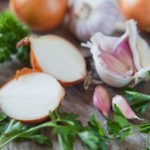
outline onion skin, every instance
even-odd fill
[[[36,2],[31,0],[10,0],[10,8],[13,13],[23,22],[27,24],[30,28],[36,31],[45,31],[56,28],[62,21],[64,17],[67,10],[67,0],[36,0]]]
[[[20,121],[22,123],[30,125],[38,124],[44,122],[49,119],[49,116],[46,116],[39,119],[35,120],[28,120],[22,121],[24,120],[17,120]]]
[[[127,19],[133,19],[137,21],[138,22],[137,26],[138,24],[139,29],[146,32],[150,32],[150,17],[147,15],[150,14],[150,1],[148,0],[119,0],[119,6],[122,13],[125,17]]]
[[[35,55],[33,51],[34,50],[31,50],[30,55],[30,60],[32,68],[39,71],[43,71],[42,70],[36,59]]]

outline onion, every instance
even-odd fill
[[[59,25],[62,21],[66,12],[67,8],[67,0],[28,0],[10,0],[10,8],[19,19],[25,23],[32,29],[38,31],[44,31],[48,30],[53,29]]]
[[[31,71],[27,69],[24,69],[20,72],[17,71],[17,76],[6,84],[0,89],[0,98],[1,96],[0,103],[1,109],[10,117],[23,122],[28,123],[38,123],[45,120],[49,116],[49,112],[55,110],[59,105],[65,94],[64,90],[56,79],[55,79],[49,75],[41,72]]]
[[[150,16],[149,18],[150,10],[150,1],[148,0],[119,0],[120,9],[122,13],[126,18],[126,19],[130,19],[132,18],[138,22],[138,26],[140,30],[148,32],[150,31]]]
[[[38,37],[31,36],[28,38],[24,40],[27,42],[21,41],[24,45],[24,43],[29,43],[31,48],[31,63],[33,68],[39,71],[42,71],[51,75],[55,78],[64,86],[71,86],[81,82],[85,79],[87,71],[86,70],[86,64],[84,58],[76,47],[66,40],[58,36],[50,35],[47,35]],[[21,45],[20,41],[18,45]],[[26,41],[29,40],[28,42]]]

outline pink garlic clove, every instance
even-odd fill
[[[125,117],[128,119],[139,119],[140,121],[140,119],[134,112],[124,97],[119,95],[115,95],[117,96],[113,97],[112,101],[112,105],[116,105],[120,110],[124,116]]]
[[[101,86],[97,86],[95,89],[94,95],[93,98],[93,103],[98,110],[106,117],[108,117],[110,113],[111,109],[111,104],[110,97],[107,90]]]
[[[130,68],[128,66],[119,60],[111,54],[107,52],[102,50],[99,57],[100,57],[101,64],[102,62],[107,68],[109,70],[115,73],[125,76],[131,76],[133,73],[132,69],[131,71]]]
[[[133,58],[130,48],[129,44],[128,37],[126,37],[121,41],[120,42],[115,49],[113,53],[113,57],[114,56],[123,63],[127,65],[131,70],[135,71],[135,67],[133,62]]]

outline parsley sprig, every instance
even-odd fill
[[[127,90],[124,92],[125,94],[126,99],[130,102],[132,108],[136,111],[141,113],[145,112],[150,104],[150,95],[144,94],[141,93],[136,91],[131,90]]]
[[[107,149],[107,145],[110,140],[124,140],[130,135],[138,132],[150,134],[150,122],[145,123],[137,125],[135,125],[129,122],[122,114],[118,108],[115,105],[114,110],[113,118],[106,119],[107,131],[104,128],[94,114],[91,115],[88,122],[86,126],[82,126],[82,125],[78,118],[80,116],[72,113],[63,113],[58,110],[54,112],[50,113],[50,116],[51,120],[47,122],[37,125],[32,126],[26,125],[12,119],[9,119],[5,114],[1,113],[0,116],[0,149],[1,149],[8,144],[13,141],[27,140],[31,140],[39,144],[43,144],[48,146],[52,146],[52,144],[48,138],[44,135],[41,133],[41,129],[46,128],[51,128],[52,132],[52,134],[58,138],[59,145],[61,150],[73,150],[74,144],[76,139],[80,140],[83,145],[85,149],[94,150],[105,150]]]
[[[18,49],[16,47],[17,42],[28,35],[30,31],[29,30],[26,26],[20,23],[9,11],[5,11],[5,12],[0,13],[0,62],[3,62],[12,59],[12,55],[16,55],[20,60],[23,60],[27,58],[29,53],[29,48],[23,46]]]

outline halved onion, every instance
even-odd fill
[[[32,35],[29,39],[31,48],[31,63],[33,68],[39,71],[42,71],[51,75],[59,81],[64,86],[71,86],[81,82],[86,76],[86,66],[85,61],[78,49],[69,42],[66,40],[57,36],[51,35],[45,35],[47,36],[36,37],[32,37]]]
[[[17,120],[19,120],[26,123],[37,123],[45,120],[48,116],[50,111],[54,111],[59,105],[65,94],[64,90],[61,86],[58,81],[49,75],[41,72],[29,72],[31,73],[23,74],[21,73],[19,77],[15,78],[3,86],[0,90],[0,104],[1,108],[8,116]]]

